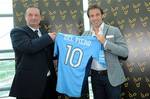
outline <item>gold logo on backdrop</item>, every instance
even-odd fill
[[[133,99],[136,99],[134,97],[138,96],[137,95],[137,93],[135,92],[132,93],[128,91],[128,96]]]
[[[150,79],[147,77],[145,77],[145,80],[148,85],[149,89],[150,87]]]
[[[32,0],[32,3],[28,3],[28,7],[34,5],[36,7],[38,7],[38,0]]]
[[[100,0],[97,0],[97,3],[96,4],[100,6],[101,4]]]
[[[23,3],[23,7],[26,8],[28,8],[28,4],[27,3]],[[34,5],[35,5],[35,4],[34,3]]]
[[[110,22],[110,25],[114,25],[115,24],[114,20]]]
[[[102,11],[104,11],[104,15],[103,16],[104,18],[107,17],[108,11],[108,9],[106,8]]]
[[[49,5],[48,0],[43,0],[45,7],[48,7]]]
[[[60,5],[60,1],[58,0],[54,0],[55,5],[58,6]]]
[[[16,3],[17,5],[18,0],[13,0],[13,9],[16,8]]]
[[[55,28],[57,32],[61,32],[62,30],[62,24],[59,25],[55,24]]]
[[[144,2],[144,4],[148,12],[150,12],[150,2]]]
[[[123,19],[119,20],[118,21],[118,22],[120,29],[124,29],[125,20]]]
[[[121,92],[121,96],[124,96],[127,94],[125,92]],[[122,97],[121,97],[121,99],[125,99]]]
[[[77,29],[79,33],[83,31],[83,25],[84,27],[83,23],[78,23],[80,24],[77,23],[75,24]]]
[[[134,28],[136,24],[136,18],[129,18],[128,20],[129,22],[129,26],[132,28]]]
[[[77,15],[77,10],[70,10],[70,12],[72,19],[76,19]]]
[[[75,0],[75,1],[78,7],[79,6],[81,5],[81,0]]]
[[[49,30],[51,29],[52,25],[45,25],[44,23],[44,28],[50,32]]]
[[[133,8],[135,12],[135,13],[139,13],[140,12],[140,8],[141,4],[139,3],[137,4],[133,4]]]
[[[20,22],[21,22],[23,18],[24,14],[23,12],[16,12],[16,17],[19,23]]]
[[[135,32],[136,36],[136,38],[138,38],[143,37],[143,33],[141,32]]]
[[[73,24],[65,24],[68,31],[70,34],[72,32]]]
[[[129,85],[127,81],[125,84],[124,82],[124,87],[129,87],[127,86]]]
[[[148,99],[145,97],[149,97],[150,95],[150,93],[148,92],[144,93],[140,92],[140,94],[141,98],[145,98]]]
[[[66,19],[66,15],[67,11],[65,10],[61,10],[59,11],[61,19],[64,20]]]
[[[22,2],[20,3],[24,3],[28,1],[29,0],[17,0]]]
[[[71,0],[64,0],[66,3],[65,2],[66,6],[70,6],[71,4]]]
[[[111,4],[112,0],[107,0],[107,2],[106,0],[107,4]]]
[[[146,17],[140,17],[140,21],[141,21],[143,27],[147,27],[147,23],[149,18],[147,17],[149,16],[144,16]]]
[[[126,87],[127,88],[129,84],[128,81],[131,79],[128,77],[126,77],[127,82],[124,83],[124,87]]]
[[[41,14],[41,19],[44,20],[45,19],[46,11],[42,11]]]
[[[131,42],[131,37],[133,36],[132,33],[126,33],[124,34],[126,39],[126,40],[128,44]]]
[[[24,6],[22,7],[27,8],[28,6],[28,5],[27,1],[29,0],[19,0],[16,2],[19,2]]]
[[[140,67],[141,72],[144,72],[146,64],[146,62],[141,62],[143,63],[138,63],[139,69]]]
[[[134,53],[133,57],[137,58],[136,57],[138,56],[139,48],[138,47],[135,47],[131,48],[131,53]]]
[[[147,34],[150,38],[150,31],[147,31]]]
[[[80,24],[76,23],[76,27],[79,28],[83,27],[84,26],[83,23],[78,23]]]
[[[80,12],[80,13],[82,17],[84,13],[83,10],[78,11]]]
[[[125,15],[127,15],[128,14],[129,4],[128,5],[122,6],[122,10]]]
[[[119,7],[113,7],[115,8],[111,7],[111,10],[113,14],[113,16],[117,16],[117,12]]]
[[[136,32],[135,35],[136,33],[135,37],[136,36],[138,42],[142,42],[143,40],[143,36],[144,38],[143,32]]]
[[[134,68],[134,64],[132,63],[126,63],[127,68],[129,72],[132,72]]]
[[[145,56],[148,57],[150,56],[150,45],[149,47],[145,47],[144,50]]]
[[[140,77],[135,78],[137,77],[133,77],[133,80],[136,86],[136,87],[140,87],[142,78]]]
[[[47,11],[50,13],[48,13],[52,21],[54,21],[56,16],[54,15],[56,15],[56,11],[49,11],[51,10]]]

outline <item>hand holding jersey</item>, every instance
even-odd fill
[[[103,56],[104,53],[101,45],[97,39],[95,38],[97,37],[87,36],[78,36],[65,34],[61,33],[57,33],[56,40],[55,38],[55,43],[54,56],[58,56],[58,75],[57,86],[56,90],[60,93],[66,94],[67,95],[71,97],[80,97],[84,88],[84,84],[87,79],[91,64],[92,57],[93,58],[97,60],[101,59],[102,60],[98,62],[103,62],[100,64],[105,64],[104,56],[103,58],[98,57],[101,56],[96,53],[100,53]]]

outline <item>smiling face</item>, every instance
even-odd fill
[[[28,26],[35,28],[39,28],[39,26],[41,19],[40,10],[38,8],[32,7],[30,9],[29,7],[26,11],[25,17],[26,23]]]
[[[101,9],[95,8],[94,9],[90,9],[88,14],[89,18],[89,20],[91,24],[93,27],[97,27],[98,28],[101,24],[103,21],[103,15],[101,11],[99,10]]]

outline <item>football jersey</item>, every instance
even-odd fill
[[[69,34],[57,33],[57,35],[55,41],[54,54],[55,58],[57,55],[58,59],[58,74],[56,90],[60,93],[66,94],[67,95],[71,97],[80,97],[85,84],[84,85],[86,79],[87,81],[89,71],[91,67],[91,62],[92,58],[99,60],[99,54],[101,50],[101,45],[97,39],[95,38],[97,37],[87,36],[77,36]]]

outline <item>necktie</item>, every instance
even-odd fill
[[[33,31],[38,34],[38,30]]]
[[[39,37],[38,32],[38,30],[33,31],[35,32],[38,37]]]
[[[33,31],[39,36],[37,37],[41,37],[42,36],[40,31],[38,30]]]

